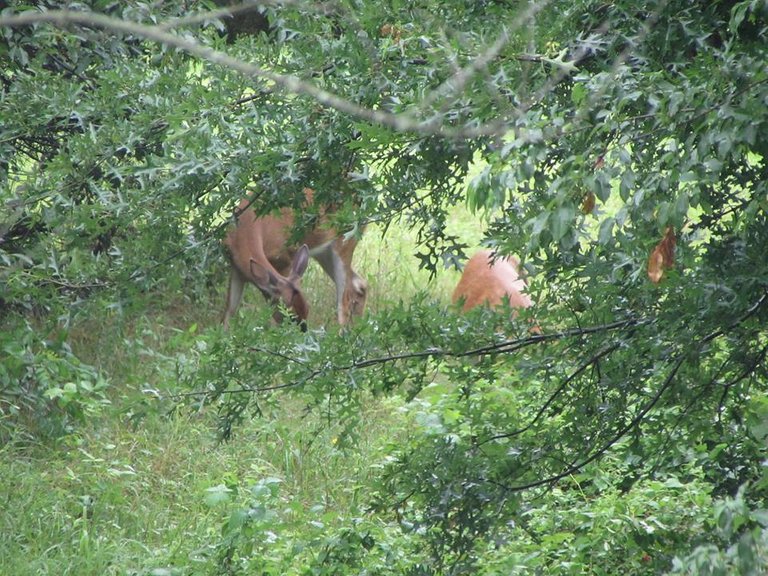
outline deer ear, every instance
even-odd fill
[[[309,259],[309,250],[307,245],[304,243],[294,256],[291,266],[289,277],[294,280],[300,278],[305,272],[307,268]]]
[[[260,289],[272,294],[274,293],[278,283],[278,279],[273,272],[253,259],[250,259],[250,269],[255,283]]]

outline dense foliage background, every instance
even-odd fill
[[[80,553],[55,553],[48,569],[58,573],[469,574],[764,573],[768,567],[766,498],[768,259],[768,4],[764,1],[390,1],[274,2],[227,7],[225,2],[94,2],[13,2],[0,5],[0,350],[0,422],[7,486],[20,474],[28,483],[7,496],[8,509],[22,514],[25,495],[40,491],[34,465],[53,460],[71,471],[73,453],[87,454],[89,465],[111,426],[208,430],[212,418],[233,454],[205,484],[208,507],[226,506],[226,520],[192,506],[149,539],[108,521],[104,508],[126,506],[98,474],[66,517]],[[227,335],[215,325],[226,261],[219,244],[239,200],[250,192],[260,213],[302,204],[304,187],[315,189],[317,205],[334,205],[333,226],[376,245],[359,258],[374,291],[368,315],[344,333],[325,323],[323,297],[315,296],[310,332],[269,327],[267,310],[245,314]],[[479,310],[463,317],[447,306],[446,272],[476,248],[479,221],[484,243],[525,261],[541,335],[529,333],[528,314],[510,322],[508,311]],[[286,441],[285,456],[316,442],[326,445],[316,464],[349,474],[323,482],[325,493],[301,492],[297,465],[240,468],[251,434],[267,446]],[[10,515],[3,531],[4,567],[16,574],[42,534],[13,528]],[[121,557],[102,545],[115,535],[143,543],[144,552]],[[172,497],[155,485],[124,489],[158,494],[155,509]],[[427,271],[413,291],[402,289],[418,265]],[[45,526],[56,503],[35,505]],[[63,547],[55,533],[39,562]],[[307,209],[297,227],[310,225],[318,214]]]

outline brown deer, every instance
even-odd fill
[[[317,226],[306,233],[298,247],[289,245],[289,238],[294,222],[293,210],[285,208],[278,214],[257,217],[246,198],[238,207],[239,216],[236,224],[228,233],[224,242],[230,254],[231,268],[223,324],[226,329],[239,306],[246,282],[254,284],[275,308],[273,319],[278,324],[284,318],[277,304],[282,303],[305,331],[309,308],[300,285],[300,280],[307,267],[309,256],[317,260],[336,285],[337,307],[337,318],[340,325],[345,326],[353,316],[362,314],[367,296],[367,282],[352,269],[352,260],[358,239],[341,237],[335,231]],[[307,187],[304,191],[308,204],[313,201],[313,191]],[[321,214],[319,225],[325,222]]]
[[[528,308],[532,306],[533,302],[526,292],[527,284],[520,274],[520,263],[515,257],[498,258],[494,260],[492,251],[482,250],[476,253],[467,261],[462,275],[452,295],[452,302],[461,304],[464,312],[481,305],[485,305],[493,307],[500,306],[507,297],[511,308]],[[539,326],[535,326],[530,329],[535,333],[541,333]],[[514,317],[518,314],[513,312]]]

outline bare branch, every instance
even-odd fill
[[[309,97],[321,104],[338,111],[372,123],[381,125],[400,132],[410,132],[422,135],[439,135],[450,138],[464,139],[490,135],[502,135],[508,131],[508,120],[501,119],[473,127],[451,127],[442,123],[439,116],[424,121],[409,113],[392,114],[383,110],[366,108],[292,75],[280,74],[251,63],[245,62],[202,44],[195,40],[173,34],[169,29],[231,14],[231,9],[222,9],[200,14],[154,26],[131,22],[96,13],[70,10],[53,10],[45,12],[28,12],[0,17],[0,27],[15,27],[46,23],[61,27],[72,25],[105,29],[117,33],[135,36],[172,47],[214,64],[226,67],[252,78],[261,78],[288,92]],[[442,91],[455,91],[460,89],[479,71],[484,69],[488,64],[508,42],[508,32],[501,35],[491,47],[467,67],[460,70],[443,85]],[[547,3],[543,1],[541,5],[536,4],[515,22],[514,26],[521,26]],[[436,96],[430,96],[424,103],[428,105]]]
[[[532,488],[554,483],[575,473],[602,456],[628,433],[639,425],[645,417],[655,406],[666,391],[670,388],[679,369],[683,363],[685,358],[682,354],[675,363],[665,380],[651,400],[639,411],[631,421],[621,428],[606,442],[598,449],[583,460],[570,466],[565,470],[555,475],[525,484],[513,486],[498,485],[502,486],[507,490],[513,492],[523,491]]]

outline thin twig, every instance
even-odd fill
[[[484,440],[478,442],[478,446],[497,440],[509,438],[523,433],[530,429],[544,414],[554,401],[567,387],[570,383],[591,366],[620,347],[620,343],[615,343],[610,346],[598,352],[585,362],[563,381],[561,385],[552,393],[544,404],[537,412],[533,419],[525,426],[516,430],[509,432],[492,436]]]
[[[678,371],[684,360],[682,354],[678,359],[662,385],[653,397],[628,424],[619,429],[607,442],[596,451],[580,462],[570,466],[565,470],[552,476],[525,484],[513,486],[497,484],[512,492],[517,492],[544,485],[552,484],[577,472],[606,453],[609,449],[625,436],[628,432],[637,427],[651,410],[659,401],[664,393],[670,388]]]

